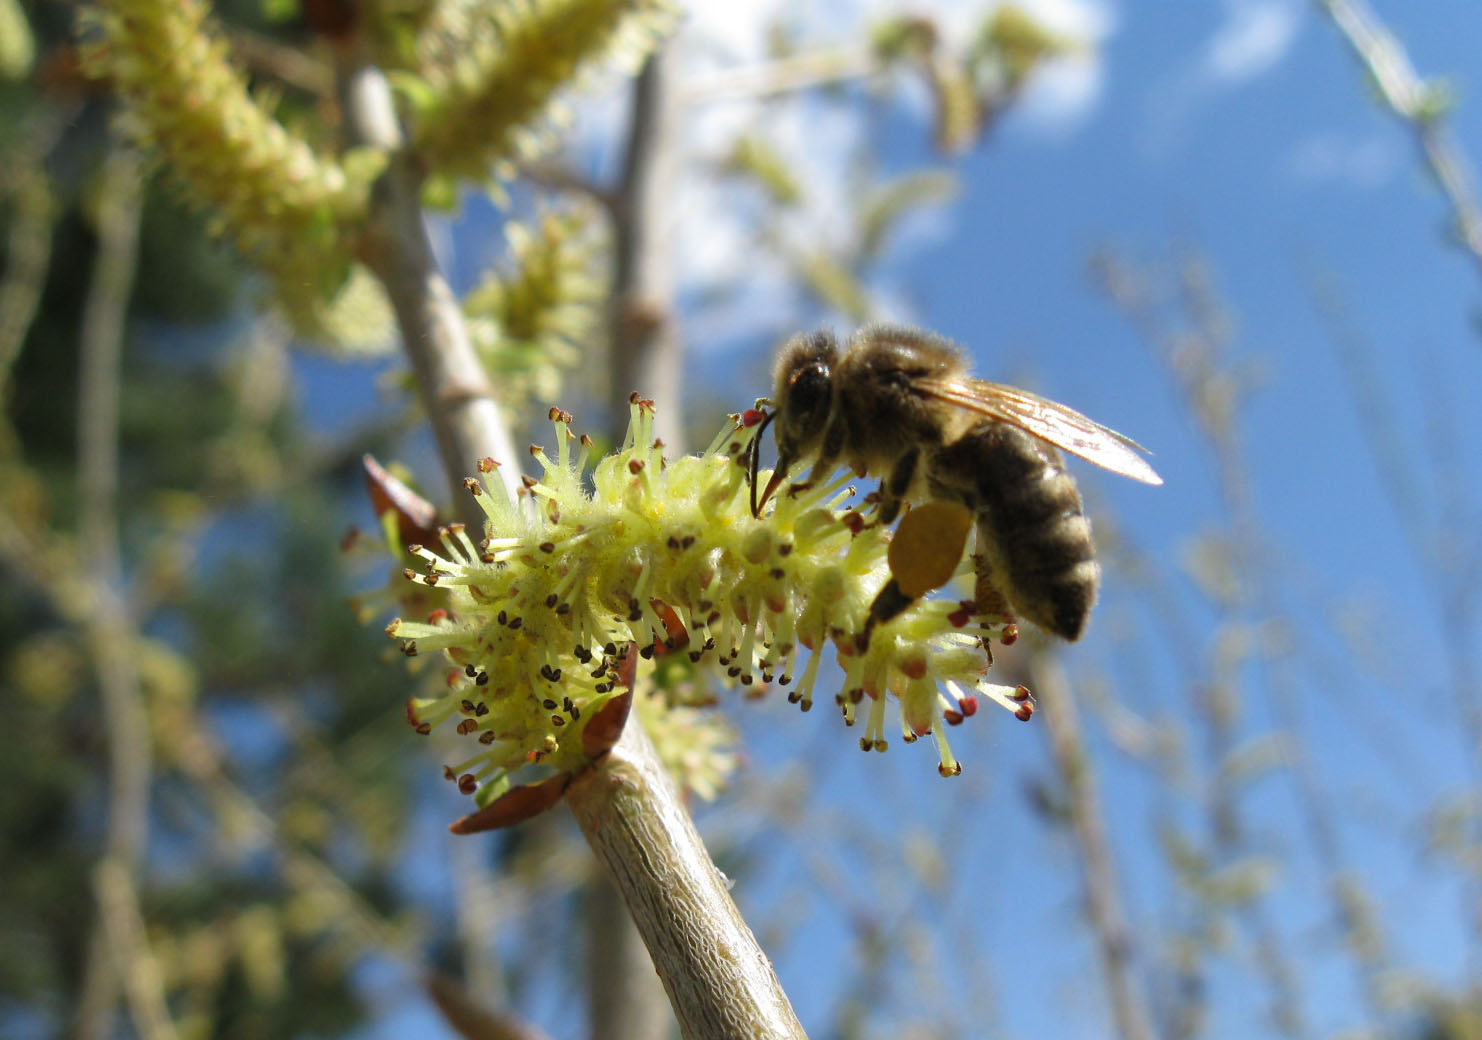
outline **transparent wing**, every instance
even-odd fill
[[[1161,485],[1163,480],[1139,454],[1148,450],[1129,438],[1097,423],[1071,408],[1018,388],[977,379],[924,377],[913,380],[912,387],[928,396],[990,419],[1009,423],[1051,444],[1112,472],[1151,485]]]

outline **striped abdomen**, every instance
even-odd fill
[[[1099,576],[1090,529],[1075,482],[1064,469],[1057,449],[1010,424],[985,421],[934,453],[927,476],[933,495],[959,501],[973,509],[977,518],[979,570],[978,606],[981,613],[1000,612],[1003,604],[994,602],[995,592],[1003,594],[1014,613],[1069,641],[1079,638],[1096,598]]]

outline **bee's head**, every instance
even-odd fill
[[[821,330],[816,333],[795,335],[779,352],[774,368],[775,435],[780,459],[792,462],[816,453],[831,410],[833,391],[833,370],[838,354],[837,340],[831,331]]]
[[[838,352],[837,340],[831,331],[822,330],[809,334],[799,334],[787,342],[778,354],[774,369],[773,410],[766,423],[775,423],[775,435],[778,451],[778,464],[760,502],[756,501],[756,454],[752,463],[753,514],[757,513],[796,461],[816,453],[831,411],[833,394],[833,370]],[[758,430],[755,450],[759,448],[761,434]]]

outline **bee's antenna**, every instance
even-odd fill
[[[764,418],[759,425],[750,447],[749,481],[750,485],[750,504],[753,517],[758,517],[761,504],[757,500],[757,490],[759,471],[760,448],[763,434],[768,426],[778,414],[774,410],[766,413]]]

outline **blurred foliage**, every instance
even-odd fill
[[[514,220],[505,224],[504,233],[509,252],[508,270],[488,273],[462,300],[473,342],[504,401],[517,407],[530,399],[549,404],[557,397],[564,375],[577,366],[585,347],[597,334],[606,296],[606,284],[595,260],[602,255],[594,215],[585,207],[572,207],[562,212],[544,211],[529,225]]]

